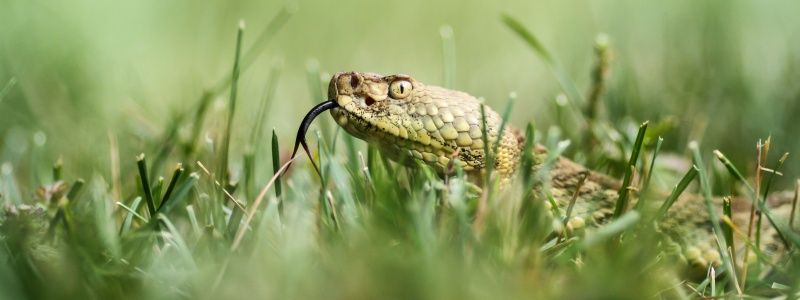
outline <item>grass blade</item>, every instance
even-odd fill
[[[657,216],[660,221],[665,218],[669,209],[684,191],[688,186],[695,178],[699,171],[697,167],[693,165],[676,186],[666,200],[662,204],[658,211]]]
[[[73,184],[66,196],[68,200],[72,203],[76,201],[78,196],[82,189],[85,183],[86,182],[82,179],[77,179]]]
[[[660,151],[663,142],[663,138],[659,136],[657,140],[656,145],[653,152],[649,166],[649,169],[646,176],[644,181],[642,191],[643,189],[643,195],[649,188],[651,179],[653,174],[655,170],[655,165],[656,159]]]
[[[183,239],[181,233],[165,215],[159,214],[157,217],[158,221],[166,227],[168,234],[161,233],[165,238],[166,241],[175,246],[181,255],[181,257],[195,269],[196,269],[196,265],[191,251]]]
[[[231,250],[236,250],[239,246],[244,236],[245,230],[249,225],[259,205],[265,197],[267,192],[277,179],[278,175],[282,174],[289,167],[293,161],[293,158],[284,163],[278,171],[262,189],[256,198],[253,202],[248,208],[247,214],[245,219],[244,226],[241,226],[235,237],[233,242],[231,246]]]
[[[525,143],[523,149],[521,166],[521,170],[523,178],[524,186],[526,193],[528,189],[527,187],[531,186],[533,177],[533,167],[535,163],[535,126],[533,122],[529,122],[525,130]]]
[[[634,225],[641,219],[641,215],[636,211],[629,211],[619,218],[616,219],[610,223],[601,227],[592,234],[587,236],[580,245],[582,249],[588,249],[599,243],[610,239]]]
[[[513,17],[507,14],[501,15],[501,19],[505,25],[511,29],[515,33],[529,46],[549,65],[555,64],[555,62],[551,54],[544,46],[535,35],[532,34],[523,24]]]
[[[610,63],[611,57],[609,49],[609,39],[607,35],[601,33],[596,37],[594,46],[595,58],[595,64],[591,73],[591,86],[585,113],[588,122],[591,126],[596,120],[598,108],[601,96],[606,89],[609,75]],[[590,126],[588,134],[589,137],[594,137],[593,132]]]
[[[584,171],[578,176],[581,176],[575,188],[575,190],[570,200],[565,216],[562,221],[563,225],[566,227],[570,219],[576,202],[582,188],[584,184],[590,173],[588,171]]]
[[[187,161],[195,161],[194,157],[197,143],[199,139],[208,109],[212,101],[216,96],[224,91],[232,82],[231,76],[225,76],[219,83],[204,93],[200,98],[196,106],[191,129],[191,134],[189,139],[184,146],[184,155],[188,157]],[[249,67],[261,53],[269,43],[275,35],[283,26],[296,9],[294,7],[286,6],[279,11],[258,36],[253,44],[244,54],[241,65],[243,71]],[[177,126],[166,135],[169,137],[177,133]],[[182,115],[179,119],[183,119],[186,115]],[[172,140],[168,138],[165,140]]]
[[[193,205],[187,205],[186,208],[187,214],[189,218],[190,222],[192,226],[193,232],[197,235],[201,234],[201,228]]]
[[[486,164],[484,168],[485,172],[486,182],[488,182],[488,179],[491,178],[491,174],[494,166],[494,159],[492,154],[490,150],[492,146],[488,138],[488,130],[486,120],[486,110],[485,105],[481,104],[480,107],[481,121],[480,119],[481,125],[482,137],[484,147],[483,147],[485,158],[484,160]]]
[[[138,218],[140,221],[147,222],[148,220],[143,216],[142,216],[136,212],[136,209],[139,205],[141,201],[141,197],[137,197],[134,201],[131,207],[129,207],[120,202],[117,202],[117,205],[121,207],[127,211],[128,213],[126,216],[126,221],[121,229],[125,228],[130,226],[130,222],[128,220],[134,217]]]
[[[279,141],[275,130],[273,127],[272,134],[271,144],[272,150],[272,160],[273,174],[277,177],[275,185],[275,195],[279,200],[282,192],[281,176],[277,173],[280,167],[280,150]]]
[[[719,253],[725,268],[730,276],[737,291],[741,294],[741,290],[733,263],[728,251],[728,245],[723,234],[715,208],[713,203],[710,184],[697,142],[693,141],[689,144],[689,147],[692,152],[695,165],[697,166],[701,185],[702,194],[706,203],[707,212],[711,222],[713,230],[719,244]]]
[[[136,197],[133,201],[130,207],[126,206],[120,202],[117,202],[117,205],[124,208],[127,212],[120,227],[119,233],[120,237],[129,232],[132,225],[133,217],[136,217],[146,224],[148,221],[147,219],[140,215],[136,212],[142,201],[142,197]]]
[[[248,69],[263,51],[276,35],[279,30],[282,29],[285,24],[296,11],[296,7],[288,5],[282,8],[270,21],[259,34],[251,46],[244,53],[241,60],[241,70],[244,71]],[[232,77],[226,76],[210,91],[210,98],[212,98],[226,89],[233,82]]]
[[[161,211],[161,210],[164,205],[170,198],[176,185],[184,171],[185,171],[180,162],[176,167],[167,189],[162,198],[157,211]]]
[[[796,182],[795,187],[795,191],[794,196],[792,202],[791,210],[789,220],[789,224],[790,230],[791,230],[795,229],[794,224],[796,218],[798,198],[800,198],[800,180],[799,178]]]
[[[142,190],[148,209],[151,218],[155,217],[156,209],[148,177],[147,168],[144,152],[137,157],[137,165],[139,173],[141,184]]]
[[[17,81],[15,77],[12,77],[4,86],[0,91],[0,101],[1,103],[6,96],[7,96],[11,89],[15,86]]]
[[[238,84],[240,72],[240,64],[241,48],[245,24],[241,20],[237,31],[237,35],[233,68],[231,78],[231,84],[226,127],[223,139],[223,144],[221,150],[220,163],[221,161],[220,167],[218,170],[218,181],[225,187],[229,184],[229,170],[228,166],[229,160],[230,143],[234,118],[236,109]]]
[[[534,35],[519,21],[507,14],[503,14],[501,18],[504,24],[522,39],[527,45],[531,47],[538,56],[545,61],[546,65],[551,69],[559,84],[571,100],[571,106],[575,111],[577,116],[583,116],[579,107],[580,103],[585,103],[573,80],[570,79],[563,67],[559,64],[548,50],[544,46],[535,35]]]
[[[61,180],[62,179],[63,169],[63,161],[60,157],[54,164],[52,168],[52,172],[53,182],[56,182]]]
[[[312,104],[315,105],[327,98],[327,97],[323,92],[323,84],[321,79],[322,75],[320,70],[319,63],[317,60],[312,59],[307,62],[306,69],[307,84],[310,92]],[[322,136],[326,138],[330,137],[331,126],[327,119],[322,119],[318,121],[319,127],[322,132]]]
[[[453,28],[449,24],[441,27],[439,31],[442,44],[443,72],[443,87],[451,89],[455,88],[456,61],[456,53]]]
[[[630,187],[633,176],[633,171],[638,160],[638,158],[643,142],[648,125],[648,121],[640,125],[628,164],[624,174],[622,186],[618,192],[619,197],[616,203],[613,218],[619,218],[628,206],[628,196],[630,192]]]
[[[732,202],[730,197],[723,197],[723,212],[724,216],[728,218],[729,220],[733,220]],[[733,230],[732,226],[726,224],[722,228],[727,245],[733,245]],[[731,247],[732,251],[736,247]],[[732,257],[736,257],[733,254]]]
[[[258,152],[261,144],[262,133],[267,114],[270,108],[277,89],[282,67],[282,63],[275,63],[269,72],[267,82],[265,86],[263,94],[264,94],[257,113],[255,130],[252,131],[250,139],[250,145],[254,148],[254,152]]]
[[[494,167],[494,164],[500,143],[505,132],[508,122],[508,120],[513,109],[514,103],[518,95],[515,92],[511,92],[508,97],[508,101],[506,106],[501,116],[502,120],[497,134],[498,138],[492,146],[492,167]]]
[[[781,175],[780,171],[784,163],[788,157],[788,152],[780,157],[775,167],[771,170],[769,179],[768,179],[764,189],[762,198],[762,202],[766,201],[772,186],[773,180],[776,176],[780,176]],[[760,248],[761,244],[761,233],[762,219],[763,215],[760,211],[757,215],[756,230],[756,246]],[[764,171],[762,167],[758,172]]]
[[[182,203],[184,198],[187,196],[192,187],[194,187],[196,181],[199,180],[199,175],[196,173],[191,173],[188,178],[181,183],[176,189],[173,196],[170,201],[165,202],[158,212],[166,215],[180,203]]]
[[[757,205],[757,208],[765,215],[772,226],[776,228],[779,236],[785,246],[788,246],[790,241],[796,246],[800,246],[800,237],[789,229],[786,225],[781,222],[777,222],[776,218],[770,209],[765,205],[764,201],[759,201],[759,196],[751,185],[747,181],[744,177],[728,158],[718,150],[714,150],[714,154],[718,159],[735,178],[743,184],[749,193],[752,205]]]
[[[162,191],[164,187],[164,178],[161,176],[159,176],[151,188],[151,192],[153,196],[154,200],[154,202],[161,199],[162,195]],[[159,203],[155,203],[157,208],[160,204],[160,201]]]

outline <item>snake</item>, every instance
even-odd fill
[[[311,109],[302,121],[298,131],[293,156],[301,145],[311,157],[304,136],[312,121],[323,112],[328,111],[338,125],[351,135],[377,147],[381,154],[392,160],[413,166],[415,161],[430,166],[442,175],[455,166],[462,168],[469,177],[480,178],[490,166],[504,183],[513,181],[521,167],[525,149],[525,136],[511,124],[505,125],[502,117],[479,99],[465,92],[425,84],[408,75],[400,74],[386,76],[367,72],[340,72],[333,75],[328,86],[328,99]],[[563,156],[558,156],[548,170],[549,186],[548,196],[555,201],[545,201],[544,205],[552,211],[553,205],[560,207],[562,211],[573,204],[569,218],[565,223],[565,231],[578,232],[585,228],[603,226],[612,219],[620,191],[621,181],[585,167]],[[704,270],[711,266],[719,267],[724,262],[705,202],[701,196],[686,193],[678,198],[658,223],[658,229],[666,238],[664,244],[682,261],[691,269]],[[759,251],[768,257],[778,257],[787,250],[788,246],[779,231],[765,221]],[[789,204],[796,201],[798,191],[774,193],[768,200],[771,211],[785,220],[795,208]],[[737,227],[747,226],[750,208],[748,202],[743,210],[739,204],[730,221]],[[541,144],[529,149],[540,164],[549,153]],[[745,238],[739,235],[734,246],[743,252]],[[717,218],[721,216],[722,200],[715,198],[712,203],[719,208]],[[637,201],[635,196],[628,206],[633,206]]]

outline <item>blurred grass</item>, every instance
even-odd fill
[[[499,112],[512,90],[517,95],[509,122],[520,126],[535,119],[539,133],[529,130],[541,143],[620,178],[626,171],[639,123],[652,120],[644,144],[648,152],[659,135],[665,139],[659,153],[687,154],[688,141],[698,140],[700,149],[720,149],[744,170],[756,170],[754,141],[771,134],[775,156],[800,150],[796,120],[800,112],[800,21],[794,16],[800,9],[798,1],[673,1],[661,3],[630,1],[508,1],[500,3],[451,1],[250,1],[198,3],[194,1],[132,1],[114,4],[87,0],[60,2],[5,0],[0,5],[0,203],[36,203],[43,208],[2,214],[4,238],[0,268],[0,293],[9,298],[30,297],[198,298],[233,297],[309,298],[637,298],[656,296],[676,298],[693,294],[681,281],[676,267],[662,261],[652,236],[643,233],[638,243],[614,244],[617,231],[607,230],[608,240],[593,236],[591,248],[571,238],[556,246],[547,244],[552,227],[540,202],[531,203],[525,187],[494,193],[481,231],[472,227],[475,199],[458,174],[444,183],[430,174],[385,163],[379,154],[322,119],[320,153],[327,185],[321,185],[313,171],[299,164],[280,181],[281,194],[268,193],[237,252],[227,250],[242,215],[236,206],[220,204],[221,195],[211,176],[195,174],[198,159],[206,166],[219,166],[228,155],[231,178],[244,180],[232,194],[248,205],[277,168],[303,113],[319,101],[330,73],[351,70],[409,74],[428,84],[447,85],[485,98]],[[600,147],[581,147],[584,131],[578,111],[562,111],[554,99],[573,83],[578,97],[591,90],[594,41],[599,32],[609,36],[610,70],[594,131]],[[145,214],[149,201],[142,195],[135,155],[143,152],[152,157],[148,182],[155,187],[159,176],[170,178],[173,163],[183,163],[187,176],[176,175],[172,196],[163,195],[163,183],[152,198],[169,204],[157,214]],[[248,23],[242,49],[258,49],[244,54],[234,124],[226,126],[228,107],[224,86],[233,65],[237,23]],[[559,64],[556,73],[500,20],[503,13],[519,21]],[[86,177],[85,186],[66,203],[34,196],[40,186],[55,187],[57,180],[75,182]],[[800,160],[788,159],[772,190],[789,189],[800,173]],[[710,188],[721,194],[733,193],[740,183],[710,166]],[[652,184],[668,191],[690,167],[674,170],[655,169]],[[761,296],[777,293],[766,278],[747,291]],[[58,211],[64,212],[52,238],[42,231]],[[206,110],[198,108],[208,91],[214,91]],[[53,178],[53,163],[63,161],[60,178]],[[230,137],[230,155],[217,152]],[[265,126],[275,127],[276,139],[266,136]],[[139,212],[141,220],[115,201]],[[277,15],[288,6],[286,23]],[[637,223],[629,213],[619,221]],[[796,277],[783,284],[797,289]],[[122,195],[114,195],[111,186],[118,185]],[[278,152],[265,144],[284,145]],[[734,290],[719,284],[720,292]]]

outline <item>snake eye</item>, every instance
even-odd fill
[[[410,81],[404,80],[397,80],[392,82],[389,88],[390,96],[396,99],[401,99],[405,98],[410,95],[411,91],[413,87]]]

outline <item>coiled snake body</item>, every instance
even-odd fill
[[[406,75],[384,76],[372,73],[342,72],[334,75],[329,84],[328,100],[312,110],[303,122],[298,138],[305,148],[305,141],[301,138],[313,118],[328,108],[335,121],[349,133],[380,148],[382,154],[397,161],[419,160],[442,172],[451,164],[458,164],[473,177],[479,177],[486,163],[485,146],[483,134],[487,134],[485,140],[492,144],[498,143],[493,166],[503,180],[511,180],[521,161],[524,142],[524,138],[514,126],[509,126],[499,135],[502,119],[494,110],[484,107],[486,129],[484,131],[480,101],[467,93],[424,84]],[[573,216],[569,221],[567,229],[601,225],[612,215],[620,184],[617,180],[589,170],[563,157],[557,159],[550,171],[550,191],[558,206],[566,207],[573,196],[577,195]],[[693,195],[684,195],[672,206],[659,226],[669,239],[680,246],[680,256],[691,265],[704,268],[710,265],[721,265],[721,259],[704,202],[701,198]],[[777,231],[767,225],[762,234],[762,253],[774,254],[783,252],[784,245],[779,241]],[[792,196],[785,193],[771,200],[774,212],[784,218],[789,215],[790,205],[786,205]],[[734,224],[747,224],[748,209],[734,215]],[[536,153],[541,156],[546,151],[536,146]],[[743,247],[739,241],[736,246]]]

